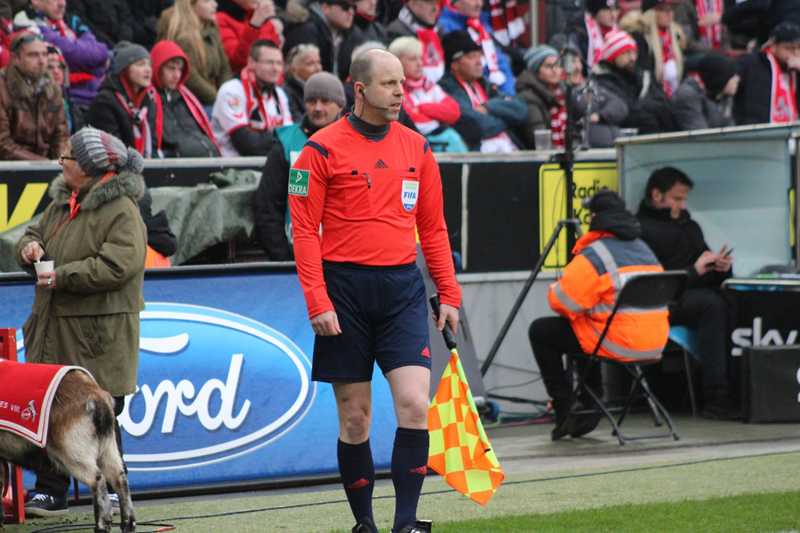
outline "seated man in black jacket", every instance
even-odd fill
[[[342,84],[338,78],[327,72],[319,72],[309,77],[304,86],[304,96],[306,112],[298,124],[276,128],[277,139],[268,156],[255,198],[255,223],[258,234],[259,242],[271,261],[294,261],[292,241],[291,220],[288,207],[288,187],[290,166],[298,156],[309,137],[314,133],[337,120],[345,104],[345,96]]]
[[[742,417],[739,408],[733,405],[730,399],[726,365],[725,340],[727,316],[727,306],[719,291],[720,284],[732,275],[731,264],[733,259],[725,244],[718,254],[710,251],[699,225],[690,218],[685,203],[694,184],[682,171],[667,167],[655,171],[650,177],[637,215],[642,227],[642,238],[651,248],[665,270],[687,270],[689,277],[687,289],[670,316],[670,324],[687,326],[698,330],[705,404],[703,414],[707,418],[718,420],[734,420]]]

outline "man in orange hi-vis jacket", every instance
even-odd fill
[[[578,240],[573,251],[575,257],[565,268],[562,278],[549,289],[548,296],[551,308],[561,316],[538,318],[529,327],[529,339],[556,416],[556,426],[551,434],[553,441],[568,435],[578,437],[594,430],[602,415],[590,414],[568,418],[572,386],[562,361],[562,354],[578,355],[592,353],[614,305],[616,296],[628,278],[635,274],[661,272],[662,268],[652,251],[639,237],[641,225],[625,208],[624,200],[615,192],[604,189],[583,202],[591,214],[590,231]],[[621,360],[646,360],[659,356],[668,336],[668,310],[638,312],[634,309],[620,309],[599,349],[598,355]],[[602,396],[599,365],[592,365],[586,384]],[[590,403],[591,399],[579,398],[580,403]]]
[[[350,69],[356,101],[352,112],[311,136],[290,171],[288,191],[297,267],[315,334],[312,380],[332,383],[338,411],[340,429],[337,456],[344,488],[357,523],[354,533],[377,533],[371,508],[375,474],[369,440],[371,417],[371,381],[376,361],[391,387],[398,424],[392,455],[391,472],[397,497],[393,533],[429,533],[430,522],[416,519],[417,504],[427,468],[429,441],[427,425],[431,359],[424,283],[416,264],[416,227],[426,262],[440,296],[439,331],[447,321],[455,331],[462,291],[456,282],[450,246],[443,214],[442,187],[438,166],[426,139],[396,122],[402,105],[404,76],[401,63],[391,53],[372,49],[357,56]]]

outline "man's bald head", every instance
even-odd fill
[[[381,67],[385,67],[389,62],[399,64],[401,69],[403,67],[394,55],[384,50],[376,49],[371,49],[360,54],[352,61],[349,73],[351,81],[354,86],[358,81],[367,86],[371,84],[376,66]]]

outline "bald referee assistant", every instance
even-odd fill
[[[332,383],[338,410],[339,423],[338,462],[344,488],[357,523],[352,532],[377,532],[372,511],[372,497],[375,475],[369,440],[371,416],[371,380],[375,361],[379,365],[391,388],[398,425],[393,448],[391,471],[397,497],[393,533],[430,533],[431,521],[417,520],[416,509],[426,471],[429,443],[427,427],[431,357],[427,321],[427,301],[422,277],[416,266],[416,227],[428,267],[440,295],[439,331],[447,321],[455,331],[462,292],[455,277],[442,203],[442,187],[438,166],[425,138],[397,123],[403,96],[403,66],[391,53],[372,49],[356,57],[350,69],[356,100],[353,112],[311,136],[290,172],[289,197],[298,270],[316,337],[313,358],[312,380]]]

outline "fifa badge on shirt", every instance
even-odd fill
[[[288,191],[289,195],[304,196],[308,196],[309,180],[309,170],[291,169],[290,173]]]
[[[415,181],[403,181],[401,190],[403,207],[408,211],[410,211],[415,207],[418,198],[419,182]]]

